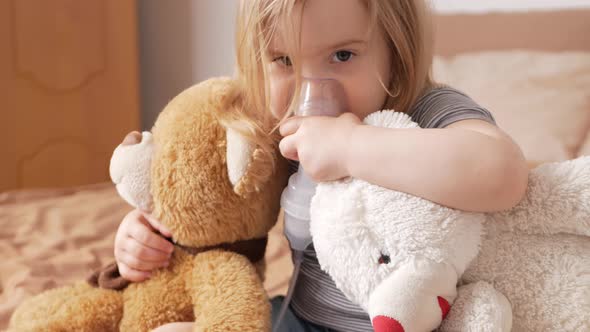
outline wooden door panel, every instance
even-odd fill
[[[105,70],[106,62],[105,52],[107,51],[105,43],[106,1],[53,0],[49,1],[27,0],[12,0],[13,7],[15,66],[20,76],[28,76],[30,81],[38,84],[46,89],[63,92],[79,88],[101,72]]]
[[[139,129],[139,100],[136,3],[130,0],[9,0],[0,2],[0,36],[2,43],[0,53],[0,190],[37,187],[59,187],[108,181],[108,163],[113,150],[128,131]]]
[[[72,186],[84,183],[90,178],[92,178],[91,170],[86,166],[91,164],[93,155],[92,148],[85,144],[74,141],[63,140],[63,141],[48,142],[42,146],[30,156],[22,156],[17,167],[18,172],[17,177],[18,182],[24,187],[46,187],[55,186],[55,181],[51,179],[54,177],[59,179],[59,186]],[[65,160],[60,160],[65,156],[76,156],[76,158],[69,158]]]

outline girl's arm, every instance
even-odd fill
[[[525,193],[528,181],[528,167],[520,149],[509,136],[493,125],[481,120],[463,120],[450,125],[443,129],[391,129],[360,125],[354,127],[346,160],[347,171],[350,175],[378,185],[415,195],[449,207],[468,211],[487,212],[509,209],[518,203]],[[370,144],[366,142],[379,142]]]

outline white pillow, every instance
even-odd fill
[[[527,159],[534,162],[545,162],[575,158],[590,130],[590,53],[551,53],[524,51],[494,51],[459,55],[451,58],[436,57],[433,66],[433,74],[436,81],[447,84],[465,92],[478,103],[492,112],[499,126],[509,134],[521,146]]]

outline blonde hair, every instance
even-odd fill
[[[365,2],[372,22],[369,33],[377,30],[383,34],[391,51],[391,82],[381,82],[389,95],[383,107],[403,112],[410,112],[412,106],[420,95],[433,84],[430,74],[432,59],[432,32],[428,9],[425,0],[361,0]],[[257,121],[259,128],[271,133],[277,124],[270,111],[270,91],[267,68],[269,48],[274,35],[280,30],[285,31],[295,40],[299,40],[298,32],[287,23],[289,17],[293,17],[295,3],[299,1],[305,5],[306,0],[240,0],[237,21],[236,41],[237,63],[237,78],[244,91],[241,112],[249,113],[248,117]],[[288,43],[289,54],[298,54],[300,43]],[[296,57],[292,58],[296,75],[296,89],[298,89],[300,77]]]
[[[390,0],[386,1],[376,0],[367,0],[372,22],[384,33],[392,54],[391,75],[392,81],[388,82],[387,89],[389,96],[383,108],[406,112],[410,112],[413,105],[418,97],[434,85],[431,75],[431,70],[433,55],[433,41],[432,22],[429,9],[424,0]]]

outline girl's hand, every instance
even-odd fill
[[[115,257],[119,271],[122,277],[130,281],[139,282],[148,279],[151,275],[151,271],[158,268],[167,266],[173,250],[174,246],[163,237],[171,237],[170,231],[147,214],[136,209],[125,216],[118,229],[115,239]]]
[[[171,323],[163,325],[151,331],[152,332],[189,332],[193,331],[195,323],[191,322],[177,322],[175,323]]]
[[[360,118],[351,113],[345,113],[336,118],[330,117],[293,117],[286,120],[280,127],[280,132],[283,137],[279,145],[280,151],[285,158],[299,161],[309,176],[316,182],[337,180],[349,176],[348,165],[348,152],[353,131],[361,124]]]

